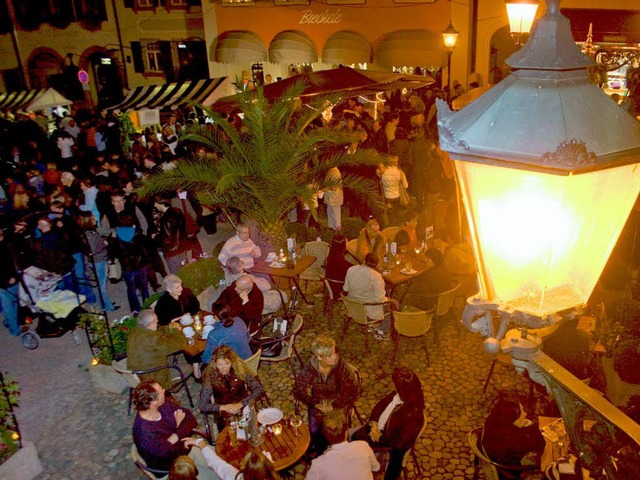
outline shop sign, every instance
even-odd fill
[[[333,11],[329,9],[321,13],[312,11],[314,10],[306,9],[308,10],[303,10],[301,18],[298,24],[337,24],[341,22],[342,18],[342,13],[341,9],[337,9]]]

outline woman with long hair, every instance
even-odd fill
[[[368,423],[351,434],[350,440],[365,440],[373,447],[386,447],[391,448],[389,462],[383,479],[390,480],[399,478],[405,453],[413,446],[424,424],[424,414],[425,404],[422,384],[416,373],[409,368],[399,367],[392,372],[392,379],[395,389],[380,400],[373,408]]]
[[[240,414],[244,408],[249,404],[251,400],[255,400],[264,390],[262,385],[258,378],[249,373],[243,361],[234,350],[224,344],[213,351],[211,362],[203,372],[202,381],[203,386],[200,394],[199,407],[202,412],[213,412],[219,431],[223,429],[227,420],[230,416]]]
[[[335,281],[330,283],[334,298],[339,300],[347,271],[353,264],[345,258],[347,251],[347,238],[343,235],[335,235],[333,238],[329,248],[329,252],[325,262],[325,275],[327,279]]]

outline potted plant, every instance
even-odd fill
[[[42,473],[43,469],[33,442],[22,441],[14,410],[19,405],[19,383],[8,377],[4,377],[0,372],[0,386],[2,390],[0,394],[0,478],[4,480],[30,480]]]

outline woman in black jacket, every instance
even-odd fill
[[[392,380],[396,389],[377,402],[372,411],[368,423],[353,433],[350,440],[365,440],[373,447],[386,447],[391,449],[390,456],[384,479],[391,480],[399,478],[405,453],[412,447],[424,425],[424,413],[425,405],[422,385],[417,375],[410,368],[395,368],[392,374]]]

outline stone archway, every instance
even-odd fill
[[[508,25],[505,25],[495,31],[491,36],[489,50],[487,84],[495,84],[511,73],[511,69],[504,61],[519,49],[512,37]]]
[[[37,89],[46,88],[50,86],[56,87],[57,80],[63,71],[64,60],[63,56],[53,49],[46,47],[37,47],[31,54],[27,62],[27,70],[30,84],[32,89]]]
[[[84,51],[79,62],[79,67],[89,73],[89,85],[88,83],[89,95],[93,105],[97,105],[101,108],[117,104],[123,99],[123,67],[119,60],[108,50],[102,47],[96,46],[92,46]]]

